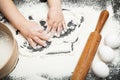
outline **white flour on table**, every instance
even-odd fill
[[[20,54],[18,63],[16,67],[12,73],[9,75],[16,79],[18,79],[22,77],[26,79],[24,80],[64,80],[62,79],[68,80],[72,74],[79,58],[89,35],[92,30],[93,32],[97,23],[98,18],[101,11],[98,10],[98,11],[95,10],[90,7],[86,7],[82,8],[78,7],[65,7],[64,5],[64,8],[66,8],[71,11],[63,11],[63,14],[64,12],[66,22],[68,23],[72,20],[77,26],[75,30],[68,35],[64,37],[60,38],[52,38],[53,44],[50,45],[46,50],[33,52],[25,47],[24,48],[23,44],[26,40],[20,35],[21,34],[15,35],[15,32],[11,26],[8,26],[13,32],[18,43],[19,47]],[[35,20],[38,24],[40,20],[46,20],[47,11],[48,11],[46,4],[40,4],[42,5],[37,4],[39,5],[28,6],[30,5],[25,5],[20,7],[20,8],[18,7],[23,15],[28,19],[28,16],[32,16],[34,20]],[[114,20],[112,16],[113,16],[111,8],[111,6],[110,6],[107,8],[110,13],[110,17],[109,17],[107,22],[101,33],[103,38],[100,45],[104,44],[103,43],[104,36],[110,33],[111,32],[120,32],[120,29],[117,22],[115,21]],[[117,59],[114,63],[120,61],[118,58]],[[82,22],[80,22],[81,19],[85,20]],[[58,52],[62,50],[62,54]],[[64,51],[67,52],[69,53],[64,53]],[[73,49],[71,49],[71,44]],[[54,51],[54,54],[51,53],[53,53],[52,50]],[[25,43],[26,44],[28,45],[28,43]],[[79,26],[80,24],[80,28]],[[39,14],[41,15],[38,15]],[[22,48],[21,46],[22,45]],[[56,50],[53,50],[54,49]]]

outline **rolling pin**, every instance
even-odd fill
[[[80,59],[79,59],[74,71],[71,77],[71,80],[85,80],[89,70],[91,66],[91,64],[93,60],[96,53],[98,47],[101,40],[101,36],[100,33],[109,15],[109,12],[107,10],[103,10],[100,15],[99,18],[99,19],[97,23],[95,31],[90,33],[89,37],[87,41],[83,51],[81,55]]]

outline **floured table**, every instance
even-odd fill
[[[18,63],[16,67],[11,73],[11,74],[5,77],[4,80],[70,80],[70,78],[79,58],[82,51],[89,35],[91,33],[90,32],[94,31],[98,19],[99,13],[100,15],[101,10],[95,10],[91,7],[72,7],[64,5],[63,6],[63,14],[64,14],[67,27],[67,30],[61,32],[60,36],[56,35],[53,36],[49,42],[47,42],[47,45],[48,46],[44,47],[37,45],[35,49],[32,48],[29,44],[23,37],[19,32],[19,31],[15,29],[7,22],[3,18],[2,22],[6,22],[4,23],[10,28],[14,35],[19,46],[19,53],[20,51],[19,59]],[[46,23],[46,19],[48,8],[46,3],[39,3],[34,5],[30,3],[26,3],[26,5],[24,5],[18,6],[18,8],[23,15],[29,20],[35,21],[36,22],[42,27],[45,29],[46,29],[47,25]],[[102,40],[100,45],[101,45],[105,42],[103,40],[105,36],[106,35],[112,32],[118,32],[119,34],[120,30],[119,23],[116,22],[113,17],[113,13],[111,9],[112,8],[110,4],[108,7],[107,5],[107,9],[110,13],[109,19],[108,20],[102,32],[103,39]],[[110,80],[114,80],[114,76],[116,76],[120,74],[120,63],[119,65],[120,58],[119,60],[120,49],[116,49],[116,59],[110,64],[108,64],[111,72],[110,71],[110,75],[105,79]],[[87,80],[101,80],[101,78],[96,77],[91,70],[90,71],[86,79]],[[119,80],[117,76],[115,80]]]

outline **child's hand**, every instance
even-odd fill
[[[60,35],[60,32],[64,29],[66,28],[65,25],[64,17],[61,9],[54,8],[50,8],[48,13],[47,20],[48,23],[47,32],[57,32],[58,35]]]
[[[36,46],[36,43],[40,44],[38,45],[45,46],[46,45],[46,41],[50,38],[44,33],[46,32],[42,30],[36,23],[29,21],[27,21],[22,27],[20,30],[20,31],[22,34],[28,41],[33,48]]]

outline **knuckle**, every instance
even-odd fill
[[[33,39],[37,42],[39,42],[39,38],[38,39],[37,37]]]

